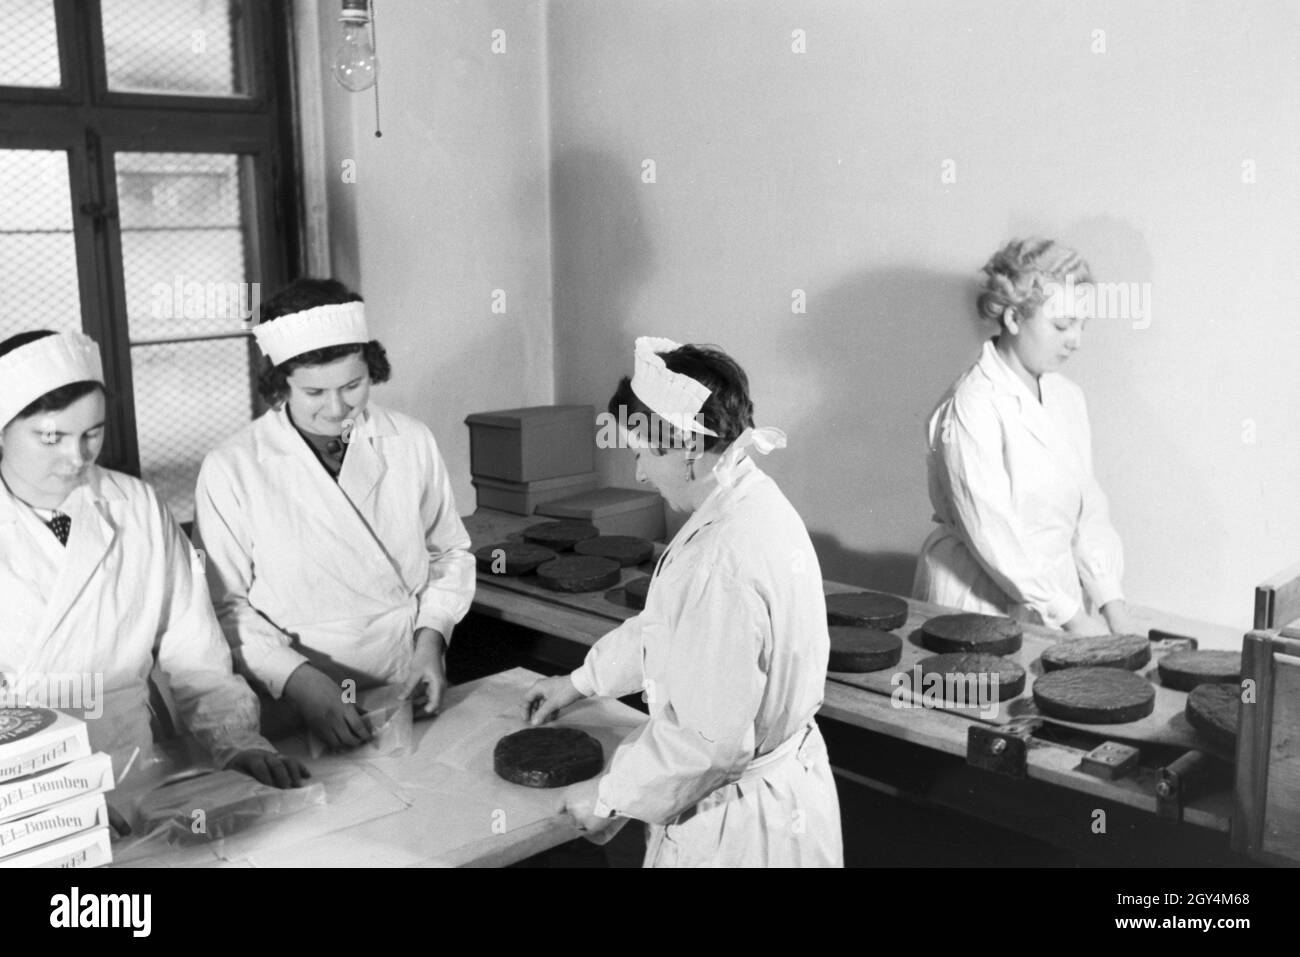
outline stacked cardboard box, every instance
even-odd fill
[[[596,488],[599,479],[594,467],[596,424],[594,408],[587,405],[529,407],[471,414],[465,421],[470,426],[472,482],[477,492],[478,506],[529,515],[541,504]]]
[[[107,805],[103,794],[114,787],[113,769],[109,755],[91,752],[85,722],[66,714],[44,708],[0,708],[0,868],[23,867],[94,867],[111,862]]]

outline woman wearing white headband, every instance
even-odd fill
[[[948,391],[930,418],[927,431],[929,490],[937,525],[923,546],[912,593],[918,599],[972,612],[1009,615],[1081,635],[1136,630],[1122,593],[1123,549],[1109,518],[1107,500],[1092,472],[1090,428],[1083,393],[1058,370],[1080,346],[1087,310],[1069,293],[1092,282],[1087,263],[1073,250],[1050,240],[1025,240],[1008,243],[983,267],[988,279],[977,303],[982,317],[999,323],[999,335],[984,344],[980,359]]]
[[[120,776],[137,751],[151,745],[148,676],[157,659],[186,728],[207,747],[218,765],[245,771],[267,784],[295,787],[307,773],[296,760],[281,758],[258,733],[258,702],[246,683],[232,672],[231,655],[213,615],[199,557],[152,488],[141,480],[94,465],[104,440],[106,401],[98,346],[84,334],[35,332],[12,337],[0,345],[0,536],[0,669],[14,692],[38,686],[40,676],[78,677],[93,684],[81,694],[81,710],[57,700],[46,704],[84,713],[92,746],[111,755]],[[104,701],[91,702],[98,684]]]
[[[219,618],[241,667],[262,693],[291,707],[263,703],[269,718],[301,718],[328,746],[355,747],[371,734],[344,682],[359,690],[385,683],[399,684],[428,715],[437,712],[445,686],[444,649],[454,626],[466,614],[473,596],[475,571],[469,538],[455,508],[449,476],[432,434],[424,424],[369,401],[370,386],[387,380],[390,368],[382,346],[369,337],[361,298],[334,280],[299,280],[264,303],[256,337],[266,357],[258,387],[273,408],[208,455],[198,477],[195,532],[208,555],[209,579]]]
[[[595,838],[623,817],[649,823],[646,866],[842,866],[839,806],[824,743],[814,719],[824,693],[829,642],[819,563],[803,522],[773,481],[748,456],[785,446],[785,435],[776,429],[753,429],[747,378],[738,365],[719,350],[650,338],[637,339],[635,376],[623,379],[609,406],[636,452],[638,481],[652,483],[675,509],[691,513],[657,566],[643,612],[604,636],[572,675],[541,680],[526,695],[525,710],[537,724],[585,695],[621,696],[643,690],[651,719],[615,752],[607,774],[568,789],[565,805],[579,826]]]

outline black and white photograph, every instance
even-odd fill
[[[18,923],[147,938],[170,885],[313,901],[326,876],[419,900],[414,868],[545,870],[552,889],[612,868],[872,869],[885,895],[946,874],[948,892],[980,882],[1040,894],[1082,881],[1071,919],[1108,937],[1164,929],[1237,936],[1279,914],[1248,882],[1300,864],[1300,1],[1259,0],[0,0],[0,869],[62,868]]]

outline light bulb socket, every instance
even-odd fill
[[[369,0],[342,0],[342,9],[339,22],[363,24],[370,22],[369,5]]]

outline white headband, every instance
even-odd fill
[[[679,343],[666,338],[638,337],[635,342],[635,364],[631,386],[634,393],[654,413],[681,431],[713,436],[718,434],[703,425],[699,412],[711,393],[707,387],[688,376],[669,370],[663,358],[658,353],[672,351],[680,347]]]
[[[27,406],[48,392],[76,382],[93,381],[104,384],[102,362],[97,343],[85,334],[73,332],[48,336],[22,346],[0,357],[0,428],[8,424]]]
[[[332,346],[366,343],[370,340],[362,302],[353,302],[325,305],[282,316],[254,327],[253,331],[260,348],[276,366],[304,353]]]

